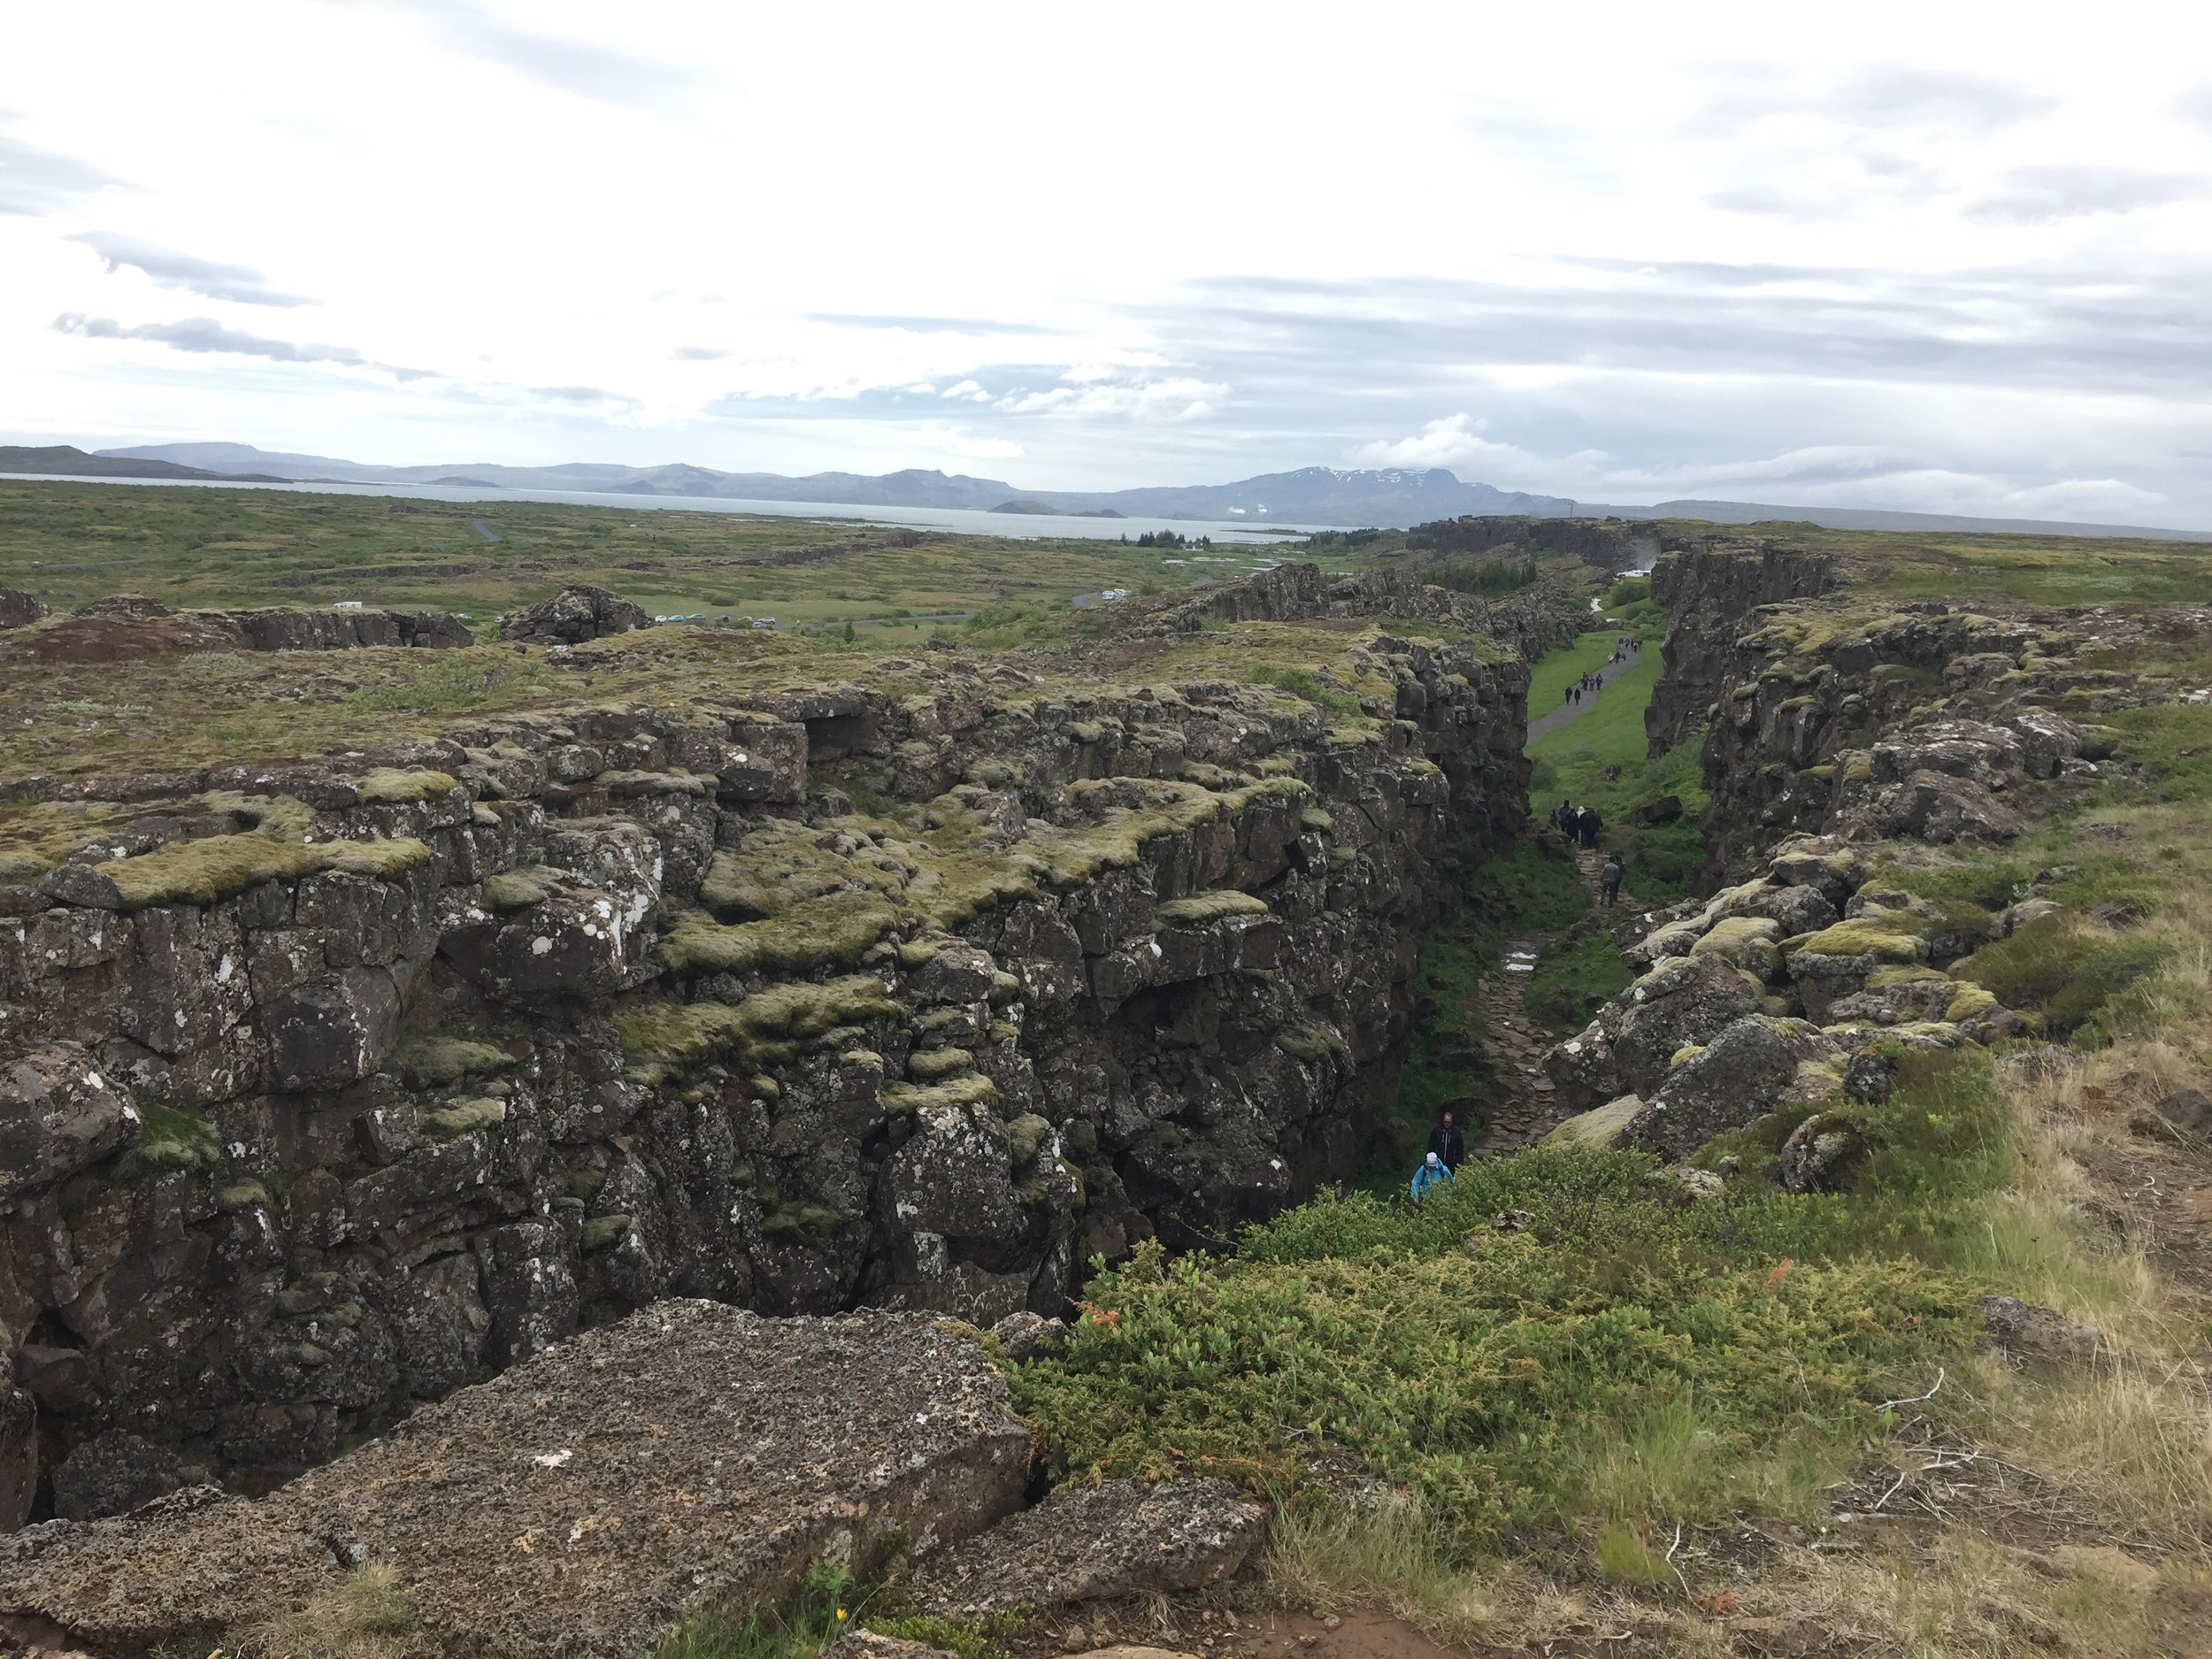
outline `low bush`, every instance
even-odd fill
[[[1601,1006],[1628,985],[1632,978],[1607,933],[1589,932],[1561,940],[1544,950],[1526,983],[1524,1000],[1528,1013],[1539,1025],[1558,1036],[1570,1036],[1584,1029]]]
[[[1624,853],[1626,890],[1646,903],[1665,902],[1689,895],[1706,858],[1702,832],[1696,823],[1686,820],[1632,829]]]
[[[1541,573],[1533,557],[1517,560],[1469,557],[1442,563],[1422,572],[1422,580],[1428,584],[1484,597],[1501,597],[1534,585]]]
[[[1419,1208],[1365,1194],[1319,1200],[1247,1231],[1233,1258],[1166,1258],[1152,1247],[1096,1281],[1065,1349],[1015,1374],[1017,1406],[1045,1430],[1056,1478],[1216,1471],[1294,1494],[1312,1459],[1336,1448],[1404,1488],[1446,1556],[1463,1563],[1513,1537],[1517,1549],[1585,1531],[1722,1515],[1746,1502],[1778,1515],[1807,1510],[1886,1423],[1874,1405],[1977,1340],[1978,1283],[1944,1263],[1970,1262],[1979,1202],[2009,1167],[1984,1056],[1905,1056],[1889,1100],[1851,1109],[1851,1126],[1870,1147],[1848,1194],[1793,1198],[1763,1181],[1738,1180],[1719,1202],[1693,1203],[1642,1154],[1542,1146],[1462,1169],[1453,1185]],[[1509,1231],[1494,1225],[1505,1210],[1526,1212]]]
[[[2165,942],[2158,938],[2100,930],[2072,915],[2062,913],[2040,918],[2016,929],[2010,936],[1983,947],[1954,968],[1954,976],[1984,986],[2008,1008],[2039,1011],[2048,1033],[2057,1037],[2078,1033],[2097,1040],[2100,1016],[2115,1010],[2136,984],[2162,965],[2169,952]]]

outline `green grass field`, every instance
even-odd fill
[[[1022,541],[915,532],[850,522],[655,509],[631,510],[518,501],[455,503],[378,496],[0,480],[0,584],[26,590],[62,611],[119,592],[140,592],[178,609],[336,603],[455,610],[478,622],[579,581],[607,587],[656,614],[773,616],[780,626],[856,624],[887,643],[924,638],[936,625],[993,607],[1049,603],[1110,588],[1163,592],[1245,567],[1164,563],[1175,551],[1079,539]],[[810,551],[822,556],[808,563],[773,565],[770,558]],[[474,527],[479,519],[502,539],[490,543]]]

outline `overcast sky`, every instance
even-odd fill
[[[100,444],[220,438],[374,462],[659,460],[790,472],[938,465],[1050,488],[1220,480],[1303,465],[1437,465],[1495,485],[1626,503],[1690,495],[2212,526],[2212,62],[2197,5],[784,5],[486,0],[88,1],[12,12],[0,94],[0,440]]]

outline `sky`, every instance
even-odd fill
[[[89,0],[14,15],[0,70],[0,442],[108,445],[216,439],[378,463],[616,461],[792,472],[939,466],[1051,489],[1221,481],[1299,466],[1444,465],[1467,480],[1620,504],[1686,496],[2212,527],[2212,33],[2185,4],[1577,5],[784,5],[555,0]]]

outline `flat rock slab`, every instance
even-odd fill
[[[50,1618],[95,1651],[130,1650],[253,1622],[336,1585],[357,1562],[391,1563],[427,1628],[449,1652],[634,1658],[694,1604],[743,1611],[788,1589],[810,1561],[828,1554],[860,1557],[895,1528],[920,1552],[977,1533],[1019,1506],[1026,1474],[1030,1432],[1007,1410],[1005,1384],[977,1347],[922,1317],[875,1311],[831,1318],[770,1319],[710,1302],[670,1301],[556,1347],[491,1381],[423,1409],[387,1435],[254,1503],[185,1492],[121,1517],[87,1524],[51,1523],[0,1540],[0,1613]]]
[[[940,1615],[972,1615],[1023,1608],[1045,1609],[1096,1597],[1190,1589],[1233,1574],[1264,1532],[1265,1510],[1242,1499],[1227,1480],[1202,1479],[1144,1483],[1121,1480],[1058,1488],[1041,1504],[921,1563],[910,1588],[918,1604]]]

